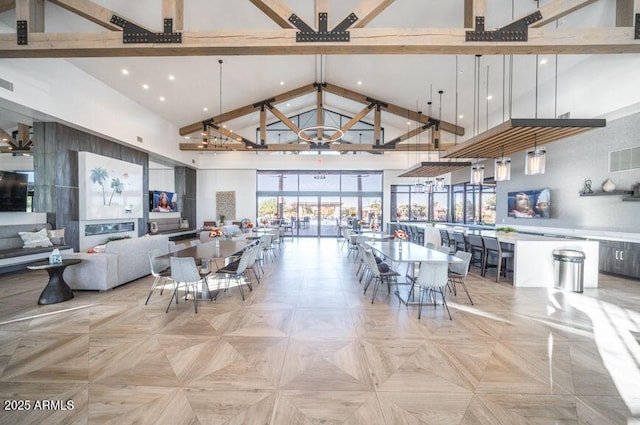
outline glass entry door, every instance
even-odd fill
[[[298,199],[298,211],[296,223],[294,227],[294,234],[301,236],[323,236],[336,237],[338,233],[340,218],[341,206],[340,197],[322,196],[300,196]]]

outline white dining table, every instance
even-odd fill
[[[446,254],[435,249],[428,248],[414,243],[394,240],[390,241],[369,241],[364,244],[395,264],[407,263],[407,273],[415,277],[415,265],[422,267],[437,263],[455,263],[464,261],[454,255]],[[417,299],[415,295],[408,290],[405,298],[397,288],[395,294],[401,302],[407,305],[417,303],[416,301],[410,301]],[[398,285],[412,285],[408,281]]]

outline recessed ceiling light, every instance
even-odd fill
[[[359,80],[358,82],[357,80],[357,85],[362,85],[363,84],[361,80]]]
[[[284,81],[280,81],[280,85],[283,86],[285,84]]]
[[[409,121],[407,121],[407,125],[411,125],[411,122]]]
[[[209,108],[205,107],[204,106],[203,111],[207,112],[205,111],[208,111],[208,109]]]
[[[148,90],[149,89],[149,85],[147,84],[142,84],[142,88],[145,90]]]
[[[160,96],[159,99],[160,101],[164,102],[165,101],[165,97],[164,96]]]
[[[122,69],[121,72],[123,75],[128,75],[129,73],[130,72],[126,69]]]
[[[459,117],[459,119],[463,119],[464,117],[464,115],[460,114]]]
[[[288,103],[287,102],[286,107],[290,107],[290,103]]]
[[[492,98],[492,95],[488,95],[490,96],[487,96],[487,100],[492,100],[493,96]]]
[[[548,60],[545,58],[544,58],[540,60],[539,63],[539,64],[544,65],[548,63]]]
[[[226,125],[224,123],[222,127],[225,128],[226,128]]]
[[[168,79],[172,81],[175,80],[175,76],[174,75],[170,75],[169,74]]]

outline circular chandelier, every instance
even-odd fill
[[[331,142],[336,143],[343,137],[345,133],[340,128],[331,126],[323,125],[317,126],[311,126],[300,129],[297,135],[300,140],[307,143],[324,143]],[[322,139],[315,137],[307,137],[306,134],[308,132],[317,132],[317,130],[338,132],[339,137],[333,140],[327,139]]]

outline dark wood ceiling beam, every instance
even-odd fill
[[[294,12],[283,2],[279,0],[248,0],[264,13],[280,27],[286,29],[290,29],[294,27],[288,20]]]
[[[427,130],[431,127],[431,124],[425,124],[413,129],[408,132],[397,137],[384,144],[383,146],[388,147],[395,147],[399,146],[398,144],[417,136],[418,135]],[[417,151],[422,144],[415,144]]]
[[[526,55],[545,54],[605,54],[640,53],[640,41],[634,39],[634,27],[606,28],[545,28],[529,28],[528,42],[465,42],[465,29],[413,28],[363,28],[350,30],[351,42],[296,43],[295,30],[258,31],[252,30],[226,30],[207,32],[182,32],[182,44],[122,44],[122,33],[38,33],[29,36],[29,45],[17,45],[17,35],[13,33],[0,33],[0,58],[87,57],[168,56],[256,55],[365,54],[392,54],[497,55],[520,54]]]
[[[201,130],[203,121],[211,121],[215,123],[226,122],[252,113],[259,109],[262,105],[267,103],[278,104],[297,97],[313,92],[317,88],[316,84],[308,84],[297,88],[277,95],[272,98],[244,106],[201,121],[196,122],[180,128],[179,133],[182,137]]]
[[[350,130],[350,129],[368,114],[377,104],[371,103],[364,108],[356,114],[344,125],[340,129],[343,134]],[[341,138],[341,133],[336,131],[334,134],[330,136],[329,140],[333,141],[337,140]]]

